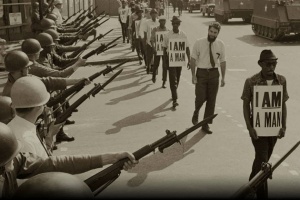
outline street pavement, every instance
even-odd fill
[[[235,19],[222,26],[219,38],[225,42],[227,58],[226,86],[219,89],[216,108],[217,117],[211,127],[213,134],[208,136],[200,130],[196,130],[181,141],[166,149],[161,154],[158,150],[141,159],[136,167],[127,172],[123,171],[118,179],[96,197],[172,197],[187,198],[191,197],[230,198],[243,185],[247,183],[254,157],[254,151],[243,117],[241,96],[245,79],[260,71],[257,61],[262,49],[272,49],[278,58],[277,73],[284,75],[287,79],[287,85],[290,98],[287,103],[288,113],[286,136],[277,141],[270,163],[274,163],[278,160],[299,140],[299,136],[297,124],[299,120],[298,114],[300,111],[297,79],[299,75],[300,55],[299,48],[300,42],[290,37],[282,42],[274,42],[255,36],[251,29],[251,25],[245,23],[240,19]],[[121,67],[122,73],[101,92],[80,105],[79,112],[73,114],[71,119],[77,122],[73,125],[65,126],[66,132],[75,137],[74,142],[58,144],[58,150],[54,151],[54,155],[96,154],[110,152],[125,151],[134,152],[143,147],[156,141],[164,136],[166,130],[175,131],[179,134],[192,126],[191,119],[194,107],[194,86],[191,82],[191,72],[184,66],[178,90],[179,96],[179,105],[174,111],[171,107],[171,93],[168,84],[166,89],[161,88],[161,66],[155,84],[151,80],[151,75],[147,75],[144,64],[140,65],[136,60],[125,64]],[[300,193],[298,189],[300,168],[299,158],[300,150],[296,149],[273,173],[273,179],[269,181],[269,191],[270,197],[300,197]],[[97,65],[89,65],[78,69],[72,77],[76,78],[87,77],[105,68],[107,64],[101,61],[110,60],[112,66],[116,65],[113,60],[127,57],[134,58],[137,54],[131,51],[130,45],[119,40],[118,46],[98,56],[91,57],[88,61],[92,64],[96,62],[101,63]],[[197,11],[190,13],[184,10],[180,29],[187,33],[191,48],[196,39],[207,36],[208,25],[214,18],[204,17]],[[112,18],[97,31],[101,34],[114,27],[113,33],[89,49],[96,48],[100,42],[107,42],[122,34],[117,18]],[[72,103],[92,88],[92,84],[87,86],[69,101]],[[76,176],[84,180],[102,169],[96,169]],[[116,69],[113,73],[97,78],[93,83],[103,83],[117,71]],[[3,87],[6,77],[5,72],[0,72],[0,86]],[[203,115],[203,108],[200,113],[200,120]],[[167,27],[172,24],[167,19]]]

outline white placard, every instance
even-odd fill
[[[155,35],[156,43],[154,44],[156,44],[155,48],[156,48],[157,55],[163,55],[163,48],[162,46],[164,37],[167,32],[168,34],[168,31],[158,31],[160,32],[156,32]]]
[[[263,86],[254,86],[253,97],[253,126],[256,131],[258,136],[263,137],[277,136],[282,125],[282,119],[283,89],[282,85]]]
[[[187,40],[184,38],[176,38],[172,39],[169,39],[169,47],[168,45],[169,51],[169,67],[181,67],[185,65],[186,65],[186,50]]]
[[[10,25],[17,25],[22,24],[22,17],[20,12],[16,13],[9,13],[9,17]]]

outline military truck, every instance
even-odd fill
[[[202,0],[200,6],[200,11],[204,17],[207,13],[207,16],[212,16],[214,15],[215,1],[216,0]]]
[[[188,10],[191,14],[193,11],[194,10],[200,10],[200,6],[201,0],[189,0],[188,5]]]
[[[229,19],[236,18],[242,18],[244,22],[250,23],[251,22],[251,18],[253,11],[253,0],[215,0],[215,7],[214,12],[215,16],[215,20],[221,23],[227,23]]]
[[[281,39],[286,35],[295,34],[300,35],[300,0],[254,0],[254,9],[251,21],[252,27],[253,32],[257,35],[272,40],[277,41]]]

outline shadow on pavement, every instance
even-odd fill
[[[137,68],[137,69],[126,71],[121,73],[119,77],[118,75],[118,77],[114,79],[114,82],[119,81],[121,81],[129,79],[136,77],[138,77],[142,75],[141,73],[146,71],[145,69],[143,70],[143,68]],[[143,71],[141,71],[142,69]]]
[[[147,88],[152,84],[148,84],[139,90],[135,92],[131,93],[128,94],[121,97],[115,98],[116,99],[111,99],[109,103],[106,103],[106,105],[114,105],[122,101],[130,100],[147,94],[158,90],[163,88],[158,87],[160,88],[158,88],[147,91],[146,92]]]
[[[163,153],[157,152],[156,153],[149,156],[145,157],[140,160],[138,165],[136,165],[133,169],[128,171],[128,173],[134,173],[137,175],[136,176],[129,180],[127,184],[128,186],[133,187],[137,187],[141,185],[147,178],[149,173],[156,171],[160,171],[165,169],[189,155],[193,153],[194,153],[194,149],[190,149],[197,143],[204,138],[205,134],[203,132],[199,131],[199,132],[195,134],[192,138],[187,141],[186,142],[187,137],[183,138],[181,141],[181,145],[177,143],[164,150],[164,152]]]
[[[148,112],[140,112],[129,116],[112,124],[115,128],[110,129],[105,132],[107,134],[114,134],[120,132],[122,128],[123,128],[140,124],[148,122],[150,122],[155,119],[160,118],[165,116],[166,115],[160,116],[156,115],[171,109],[170,108],[166,108],[171,101],[168,100],[158,107]]]

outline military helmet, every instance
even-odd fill
[[[5,55],[4,63],[6,71],[11,72],[13,72],[21,70],[28,66],[32,64],[32,62],[30,62],[28,57],[24,52],[17,50],[9,52],[8,52],[6,56]]]
[[[53,20],[54,21],[58,20],[57,14],[56,16],[54,13],[49,13],[47,16],[47,18]]]
[[[16,156],[19,152],[21,148],[22,147],[20,142],[17,141],[16,137],[12,132],[11,130],[7,125],[0,122],[0,167],[2,167],[4,166]]]
[[[55,41],[60,40],[58,32],[53,29],[48,29],[43,32],[46,33],[47,33],[51,35],[53,40],[57,40]]]
[[[4,123],[5,124],[9,123],[14,117],[15,116],[15,112],[13,108],[11,106],[11,102],[12,104],[11,98],[6,96],[0,96],[0,122]]]
[[[35,198],[44,199],[42,198],[51,199],[81,199],[92,198],[94,197],[90,189],[84,182],[74,175],[66,173],[60,172],[49,172],[45,173],[42,173],[32,177],[24,182],[20,186],[16,191],[14,195],[15,198]]]
[[[27,108],[36,107],[44,105],[49,101],[50,95],[47,90],[44,83],[38,78],[37,77],[29,76],[24,76],[26,77],[19,78],[13,85],[11,89],[11,93],[12,107],[15,108]]]
[[[41,46],[42,47],[46,47],[55,45],[55,42],[54,44],[53,39],[51,35],[47,33],[41,33],[39,34],[38,34],[36,38],[39,42]]]
[[[30,55],[38,53],[43,50],[41,47],[41,46],[38,40],[32,38],[24,40],[21,46],[21,50],[27,54],[28,55]]]
[[[47,18],[43,18],[40,23],[44,31],[45,30],[51,28],[57,27],[56,26],[55,21],[51,19]]]
[[[62,0],[54,0],[53,5],[62,4],[63,3]]]

